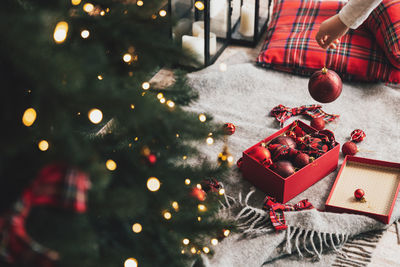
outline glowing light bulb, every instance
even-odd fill
[[[186,239],[182,239],[184,240],[182,241],[184,245],[188,245],[190,243],[189,239],[185,238]]]
[[[191,180],[187,178],[186,180],[185,178],[185,183],[186,185],[190,185],[191,181]]]
[[[177,211],[179,210],[179,206],[178,202],[174,201],[172,204],[172,206],[176,212]]]
[[[181,158],[184,160],[188,159],[187,158],[187,156],[185,155]]]
[[[136,4],[138,5],[136,6],[143,6],[144,2],[140,0],[139,1],[138,0]]]
[[[36,109],[31,108],[27,108],[29,109],[26,109],[22,117],[22,121],[25,126],[30,127],[34,122],[36,120],[37,114],[35,110]]]
[[[142,85],[142,89],[144,90],[148,90],[150,87],[150,83],[148,82],[143,82]]]
[[[100,13],[101,16],[104,16],[105,15],[105,11],[103,9]]]
[[[206,141],[208,145],[212,145],[214,143],[214,139],[212,137],[208,137],[206,140]]]
[[[56,43],[60,43],[64,42],[67,36],[68,30],[68,23],[64,21],[60,21],[62,22],[58,22],[55,28],[54,32],[53,37]]]
[[[49,143],[45,140],[41,140],[38,144],[38,146],[41,151],[45,151],[48,150],[49,146]]]
[[[142,230],[142,225],[138,223],[135,223],[132,227],[133,232],[138,233],[140,233]]]
[[[157,96],[158,99],[160,99],[164,97],[163,94],[164,93],[158,93]]]
[[[81,0],[71,0],[72,5],[79,5],[81,2]]]
[[[173,101],[169,100],[168,99],[167,104],[170,108],[172,108],[176,105],[175,104]]]
[[[212,238],[214,239],[211,239],[211,244],[215,246],[218,244],[218,240],[216,238]]]
[[[133,105],[132,103],[130,106],[131,109],[134,109],[135,107],[134,103]]]
[[[225,190],[226,189],[222,188],[218,191],[219,195],[224,195],[225,191]]]
[[[202,189],[202,188],[201,184],[197,184],[196,186],[198,189]]]
[[[199,217],[201,216],[197,217],[197,219],[200,223],[201,220],[201,217]]]
[[[234,159],[233,156],[228,156],[227,159],[228,162],[231,163],[235,160]]]
[[[198,206],[198,210],[202,212],[206,211],[207,209],[205,205],[203,204],[199,204]]]
[[[204,114],[200,114],[199,117],[198,117],[201,122],[205,122],[206,120],[206,116]]]
[[[196,1],[195,4],[194,4],[197,9],[201,11],[204,10],[204,5],[202,1]]]
[[[148,190],[152,191],[153,192],[158,191],[161,185],[159,180],[155,177],[150,177],[147,181],[147,186]]]
[[[103,80],[103,76],[101,75],[99,75],[97,76],[98,80]]]
[[[226,238],[230,233],[230,229],[229,231],[228,229],[223,232],[223,233]]]
[[[182,249],[181,252],[181,254],[185,254],[185,250]]]
[[[85,5],[84,3],[83,10],[88,13],[89,13],[93,11],[94,9],[94,5],[90,3],[86,3]]]
[[[117,165],[115,161],[111,159],[110,159],[106,161],[106,168],[111,171],[114,171],[117,167]]]
[[[203,247],[203,249],[204,253],[208,254],[210,251],[211,250],[207,247]]]
[[[134,258],[128,258],[124,263],[124,267],[137,267],[138,265],[138,263],[136,259]]]
[[[177,138],[181,137],[180,136],[177,132],[176,137]]]
[[[103,117],[103,115],[101,111],[102,110],[97,109],[93,109],[89,111],[88,115],[89,119],[93,124],[97,124],[101,122]]]
[[[160,103],[164,104],[166,101],[166,99],[165,98],[161,98],[160,101]]]
[[[164,218],[167,220],[171,219],[172,217],[171,213],[167,211],[163,213]]]
[[[132,56],[128,53],[127,53],[123,55],[123,61],[127,63],[131,62],[132,60]]]
[[[197,251],[195,247],[192,247],[190,251],[191,251],[192,254],[195,254]]]
[[[165,17],[167,13],[165,10],[161,10],[160,9],[159,14],[161,17]]]
[[[85,39],[89,37],[90,33],[88,30],[84,30],[82,31],[81,32],[81,37]]]

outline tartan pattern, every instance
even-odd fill
[[[323,117],[325,121],[331,122],[332,121],[339,117],[339,115],[331,114],[329,114],[323,111],[321,105],[304,105],[299,107],[291,108],[285,107],[284,105],[280,104],[272,109],[270,112],[270,115],[275,117],[280,123],[280,126],[283,127],[285,121],[291,117],[297,115],[307,115],[311,117],[312,118]]]
[[[285,221],[284,211],[298,211],[302,210],[313,209],[314,208],[312,204],[306,199],[302,200],[296,204],[295,205],[291,204],[282,204],[278,202],[276,202],[276,199],[267,195],[264,200],[263,209],[264,210],[268,211],[271,222],[276,231],[283,230],[287,229],[286,220]]]
[[[365,23],[366,27],[373,33],[379,46],[383,49],[387,57],[392,64],[395,68],[400,69],[400,0],[383,0],[380,5],[377,6],[368,18]]]
[[[265,42],[257,58],[257,64],[264,67],[296,74],[309,76],[324,66],[337,72],[343,80],[360,81],[400,83],[400,71],[392,66],[372,34],[363,24],[356,30],[351,30],[343,37],[336,49],[323,50],[316,42],[315,37],[321,23],[326,19],[338,13],[345,3],[338,1],[304,0],[274,0],[274,8],[271,22],[268,29]],[[390,35],[397,36],[394,33]]]
[[[56,266],[56,262],[59,257],[57,252],[46,248],[31,239],[25,228],[25,223],[32,207],[44,205],[53,206],[72,210],[81,213],[86,211],[86,199],[87,191],[90,187],[90,182],[88,177],[85,173],[70,168],[63,164],[53,164],[45,167],[41,170],[37,177],[29,187],[25,189],[20,200],[16,204],[13,210],[0,215],[0,259],[13,264],[46,267],[52,267]]]

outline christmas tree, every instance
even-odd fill
[[[209,253],[220,237],[229,234],[225,222],[214,219],[224,192],[213,180],[200,186],[205,179],[219,178],[223,169],[200,158],[196,145],[209,145],[220,133],[220,125],[215,125],[204,115],[185,112],[181,109],[196,97],[178,72],[174,86],[164,91],[154,89],[148,81],[161,66],[175,66],[182,58],[181,49],[172,42],[168,33],[170,28],[167,11],[159,0],[103,0],[88,2],[79,0],[49,1],[10,0],[2,2],[0,30],[2,38],[0,45],[1,85],[2,149],[0,165],[0,266],[185,266],[201,253]],[[204,185],[210,190],[204,194]]]

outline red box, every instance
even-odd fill
[[[346,156],[325,205],[326,211],[345,213],[362,214],[376,219],[388,225],[393,210],[400,186],[400,163],[396,163],[383,161],[351,156]],[[359,188],[364,189],[366,202],[362,202],[354,198],[354,191]]]
[[[276,173],[270,169],[262,165],[248,153],[251,150],[262,143],[266,143],[278,136],[282,135],[286,131],[292,127],[295,122],[307,133],[312,133],[318,131],[307,124],[297,120],[270,136],[244,151],[242,158],[241,171],[245,179],[249,181],[265,193],[276,198],[279,202],[284,203],[288,201],[318,181],[326,176],[337,168],[340,148],[340,145],[338,144],[311,163],[302,168],[290,176],[285,178]]]

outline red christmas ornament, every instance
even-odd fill
[[[285,178],[288,177],[294,173],[295,171],[294,167],[290,161],[287,161],[283,160],[277,162],[272,165],[272,170],[279,174],[281,176]]]
[[[257,146],[249,152],[249,156],[250,155],[253,157],[263,165],[267,167],[271,165],[272,163],[271,159],[271,155],[270,151],[266,148],[261,146]]]
[[[366,136],[365,132],[359,129],[355,129],[357,130],[352,131],[351,136],[351,141],[355,142],[359,142],[363,141]]]
[[[358,200],[362,200],[365,194],[364,190],[360,189],[356,189],[354,192],[354,197]]]
[[[204,201],[206,198],[206,192],[203,190],[196,187],[192,188],[192,189],[190,193],[191,196],[199,200],[200,201]]]
[[[337,73],[324,67],[323,69],[318,71],[314,72],[310,78],[308,85],[309,92],[313,99],[321,103],[328,103],[332,102],[337,99],[340,95],[342,90],[342,81]]]
[[[275,138],[269,143],[272,144],[279,144],[287,146],[290,148],[295,149],[296,147],[296,143],[293,138],[292,138],[288,136],[279,136]]]
[[[295,158],[294,162],[296,167],[301,168],[305,166],[310,163],[310,158],[308,154],[303,153],[299,153]]]
[[[156,163],[157,159],[157,157],[153,154],[149,154],[151,155],[147,156],[147,159],[150,164],[153,165]]]
[[[317,117],[319,118],[313,118],[310,125],[314,128],[318,130],[319,131],[324,129],[325,127],[325,122],[323,118],[321,117]]]
[[[351,141],[347,141],[347,142],[343,144],[342,149],[342,153],[345,155],[351,155],[351,156],[355,155],[358,151],[357,145],[353,142]]]
[[[226,123],[223,125],[223,129],[225,133],[225,134],[230,135],[234,134],[235,132],[236,127],[235,126],[233,123]]]

